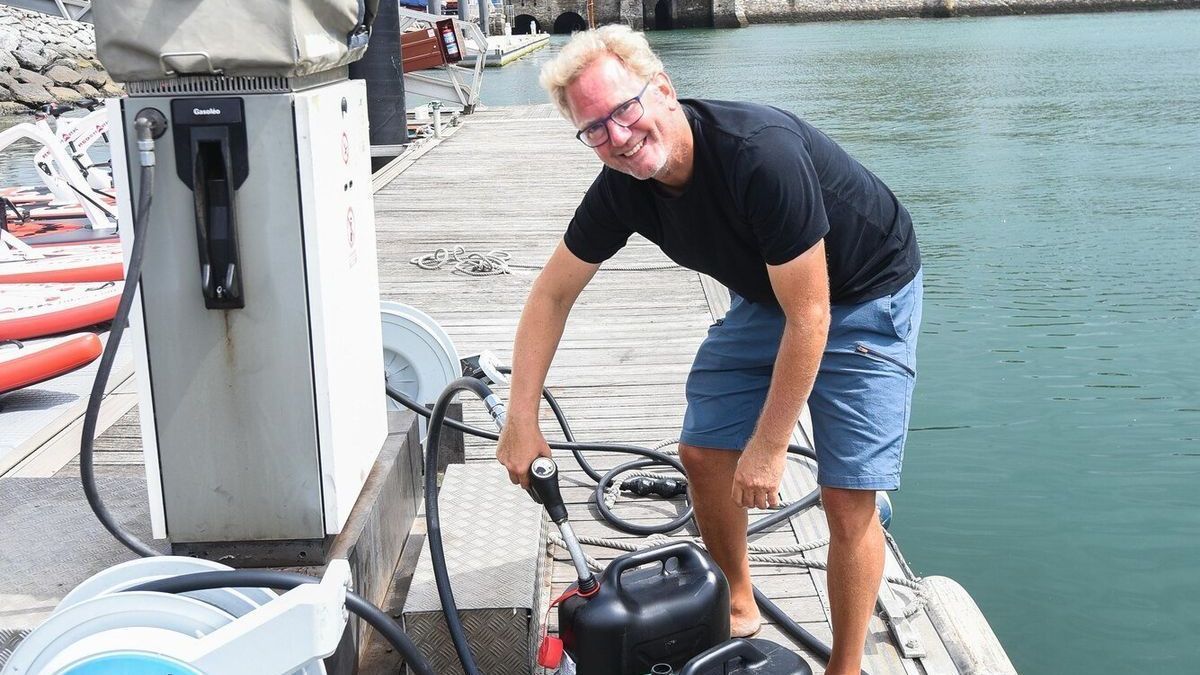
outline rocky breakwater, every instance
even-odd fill
[[[87,98],[102,98],[122,95],[123,89],[109,77],[95,55],[95,41],[93,25],[0,4],[0,114],[28,112],[48,103],[71,103]]]

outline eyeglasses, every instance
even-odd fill
[[[638,95],[620,104],[606,117],[577,132],[576,137],[585,145],[591,149],[602,145],[609,140],[608,121],[611,120],[622,127],[628,127],[638,122],[644,114],[644,107],[641,101],[653,78],[642,88]]]

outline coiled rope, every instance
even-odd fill
[[[506,251],[493,249],[484,253],[468,251],[463,245],[438,248],[432,253],[412,258],[409,262],[422,269],[431,271],[448,267],[452,273],[465,276],[480,277],[513,274],[513,269],[541,269],[542,265],[524,265],[510,262],[512,255]],[[615,271],[689,271],[674,263],[650,265],[606,265],[604,269]]]

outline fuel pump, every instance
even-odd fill
[[[218,3],[185,8],[163,0],[132,0],[96,9],[98,54],[113,75],[125,82],[128,96],[108,102],[121,236],[127,259],[132,249],[134,210],[144,187],[135,147],[134,120],[152,119],[158,171],[150,187],[145,254],[130,320],[153,536],[170,540],[173,553],[227,560],[235,566],[323,563],[328,543],[346,521],[387,434],[383,360],[365,83],[347,79],[348,65],[365,50],[368,15],[353,3],[290,3],[260,10],[278,14],[279,24],[264,24],[254,41],[222,32],[238,19],[258,23],[268,15]],[[158,33],[150,28],[170,21],[178,24]]]

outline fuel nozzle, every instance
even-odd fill
[[[588,568],[585,556],[569,523],[567,511],[559,487],[557,464],[547,456],[535,459],[530,468],[530,487],[535,500],[544,505],[551,519],[557,526],[566,545],[573,564],[576,569],[580,595],[589,596],[599,587],[594,575]]]
[[[568,521],[568,514],[559,489],[557,466],[552,459],[545,457],[539,457],[532,464],[530,468],[530,485],[536,501],[544,505],[552,521],[558,525],[562,525]]]

